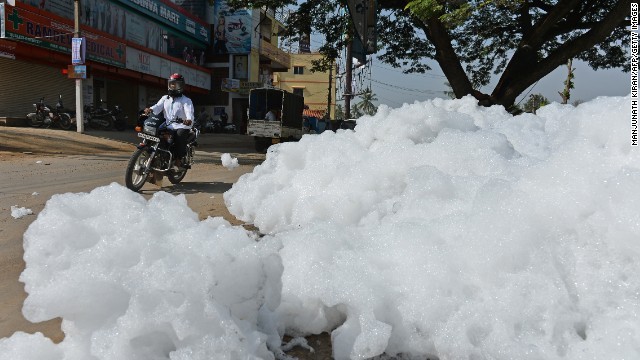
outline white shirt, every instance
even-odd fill
[[[173,98],[168,95],[165,95],[154,105],[150,107],[154,114],[158,115],[160,112],[164,111],[165,121],[167,124],[169,129],[174,130],[183,128],[188,129],[192,128],[194,117],[194,108],[191,99],[184,95]],[[191,125],[186,125],[182,123],[173,122],[178,118],[185,120],[190,120],[192,121]]]
[[[270,121],[275,121],[276,119],[276,118],[275,114],[271,111],[270,111],[266,114],[265,119],[265,120]]]

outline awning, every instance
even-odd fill
[[[316,110],[304,109],[303,112],[303,116],[311,117],[315,117],[319,119],[323,118],[326,113],[326,110]]]

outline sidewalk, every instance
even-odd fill
[[[198,139],[198,150],[210,152],[230,152],[246,154],[247,153],[255,153],[254,142],[253,137],[247,135],[237,134],[213,134],[209,133],[205,134],[201,133]],[[137,133],[132,129],[128,129],[124,131],[108,130],[102,130],[86,129],[81,135],[123,142],[125,143],[136,144],[140,142],[140,138],[137,137]],[[4,128],[9,129],[33,129],[34,132],[42,129],[37,128],[0,126],[0,129]],[[77,133],[74,127],[70,130],[50,129],[54,131],[60,131],[64,133]]]

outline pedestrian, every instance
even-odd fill
[[[224,108],[223,108],[221,113],[220,115],[220,119],[223,125],[223,126],[227,124],[228,120],[228,116]]]

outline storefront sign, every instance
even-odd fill
[[[177,11],[177,10],[164,4],[158,0],[119,0],[120,2],[133,8],[145,14],[157,19],[173,28],[178,30],[201,42],[208,44],[209,40],[209,30],[207,25],[198,22]]]
[[[2,40],[0,38],[0,58],[16,59],[15,58],[15,56],[16,44],[10,41]]]
[[[88,77],[87,66],[85,65],[69,65],[67,70],[68,78],[71,79],[87,79]]]
[[[7,4],[0,4],[0,7],[4,7],[4,16],[0,25],[2,37],[65,53],[71,53],[74,30],[72,25],[58,21],[42,16],[21,8],[11,6]],[[125,44],[88,32],[83,30],[83,34],[86,38],[86,53],[88,59],[107,64],[121,67],[125,67]]]
[[[135,71],[163,78],[167,78],[170,74],[179,73],[184,76],[186,84],[210,90],[210,77],[209,73],[197,70],[166,59],[131,47],[127,47],[126,52],[126,68]]]
[[[255,88],[259,88],[264,86],[264,84],[260,82],[254,82],[242,81],[237,79],[227,78],[223,78],[221,84],[221,90],[227,92],[232,92],[244,95],[249,94],[250,90]]]

